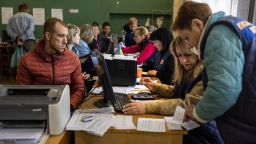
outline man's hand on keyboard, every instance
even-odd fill
[[[131,103],[124,105],[123,110],[124,114],[145,114],[146,112],[146,107],[144,103],[140,102],[135,102]]]

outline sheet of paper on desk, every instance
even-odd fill
[[[122,93],[127,94],[131,93],[131,91],[135,88],[133,87],[123,87],[119,86],[121,87],[115,86],[113,87],[111,88],[113,88],[113,92],[118,93]],[[99,87],[95,88],[92,92],[92,93],[97,94],[103,93],[102,92],[102,87]]]
[[[73,114],[71,118],[66,127],[67,130],[81,131],[85,131],[92,134],[99,136],[103,136],[106,131],[110,128],[113,122],[113,114],[108,114],[92,113],[88,113],[80,112],[80,110],[76,110]],[[83,116],[84,117],[90,117],[93,119],[86,121],[82,121]]]
[[[165,125],[165,121],[164,119],[160,119],[144,118],[139,118],[138,121],[137,126],[137,130],[142,131],[157,132],[165,132],[166,130]]]
[[[133,88],[138,89],[142,89],[149,90],[146,86],[142,84],[143,85],[135,85],[135,87]]]
[[[103,108],[98,108],[84,109],[80,109],[80,112],[83,113],[103,113],[107,114],[110,113],[114,113],[115,112],[113,107],[107,107]]]
[[[119,115],[115,115],[114,117],[113,115],[113,119],[114,121],[112,127],[114,127],[116,129],[136,129],[135,124],[134,126],[132,119],[134,118],[131,116]]]
[[[166,125],[168,130],[182,130],[182,126],[181,126],[180,122],[178,122],[174,120],[173,121],[173,116],[169,117],[164,117],[165,121],[166,121]]]
[[[173,119],[174,120],[178,122],[182,123],[183,121],[185,110],[185,109],[179,106],[177,106],[174,114]]]
[[[140,83],[141,78],[136,78],[136,83]]]
[[[83,125],[82,130],[83,130],[89,133],[99,136],[103,136],[112,125],[113,121],[112,114],[96,114],[92,116],[94,117],[92,121],[88,122],[87,125]]]
[[[176,109],[173,117],[164,117],[166,122],[167,128],[173,130],[180,130],[181,126],[185,128],[187,130],[191,130],[200,126],[199,124],[194,121],[191,120],[187,122],[183,122],[183,120],[185,109],[179,106],[178,105]]]
[[[97,94],[103,93],[102,92],[102,87],[98,87],[94,89],[95,90],[91,89],[93,90],[92,93]]]

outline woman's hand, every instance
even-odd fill
[[[151,80],[151,78],[147,77],[143,77],[142,79],[141,77],[140,83],[144,84],[147,88],[149,88],[150,91],[155,91],[156,87],[156,83]]]
[[[152,76],[156,76],[157,72],[156,70],[149,70],[148,73],[148,75]]]
[[[124,105],[122,112],[123,110],[124,114],[145,114],[146,112],[146,107],[144,103],[140,102],[133,102],[135,103],[131,103]]]
[[[143,84],[147,82],[153,82],[150,77],[143,77],[140,79],[140,83]]]
[[[84,80],[88,80],[90,78],[90,74],[88,74],[85,72],[84,71],[83,76]]]

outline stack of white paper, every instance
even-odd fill
[[[10,143],[21,144],[35,144],[39,143],[44,134],[44,129],[42,128],[4,128],[0,129],[0,144]]]
[[[199,124],[198,124],[194,121],[190,120],[187,122],[183,122],[183,120],[185,109],[179,106],[178,105],[176,109],[173,117],[165,117],[166,124],[168,129],[173,130],[182,130],[182,126],[183,127],[187,130],[191,130],[200,126]]]
[[[80,110],[76,110],[72,116],[66,127],[67,130],[84,131],[85,131],[92,134],[100,136],[103,136],[106,131],[110,128],[113,122],[113,114],[92,113],[88,113],[80,112]],[[89,119],[86,119],[87,118]]]
[[[136,129],[135,125],[133,124],[132,119],[134,117],[130,116],[120,115],[116,115],[113,117],[114,123],[113,121],[112,127],[114,127],[116,129]]]
[[[157,132],[165,132],[166,130],[165,125],[165,121],[164,119],[160,119],[144,118],[140,118],[138,119],[137,130],[142,131]]]

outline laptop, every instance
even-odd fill
[[[117,86],[132,86],[136,85],[137,71],[137,62],[135,58],[130,56],[116,55],[109,58],[105,58],[105,59],[109,74],[112,85]],[[105,57],[105,55],[103,56]]]

